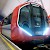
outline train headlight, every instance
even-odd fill
[[[48,35],[48,33],[49,27],[45,29],[43,35]]]

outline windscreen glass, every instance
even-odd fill
[[[18,23],[21,28],[28,32],[32,35],[35,36],[39,35],[43,35],[44,30],[43,32],[45,25],[45,21],[43,11],[41,7],[32,6],[31,4],[26,6],[25,6],[20,9],[19,18],[19,19]]]

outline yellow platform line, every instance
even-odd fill
[[[5,40],[0,33],[0,36],[2,39],[8,46],[11,50],[15,50],[15,47],[14,49],[12,45],[10,45],[10,43]]]

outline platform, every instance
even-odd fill
[[[0,50],[23,50],[21,49],[13,43],[10,41],[5,37],[1,34],[0,35]]]

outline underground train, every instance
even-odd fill
[[[42,39],[46,38],[46,35],[43,33],[46,33],[46,28],[48,28],[48,24],[47,20],[48,22],[47,14],[44,8],[40,5],[36,3],[32,2],[27,2],[25,3],[24,3],[20,5],[19,5],[16,7],[11,15],[3,20],[2,33],[4,35],[11,39],[13,42],[18,43],[28,42],[33,40]]]

